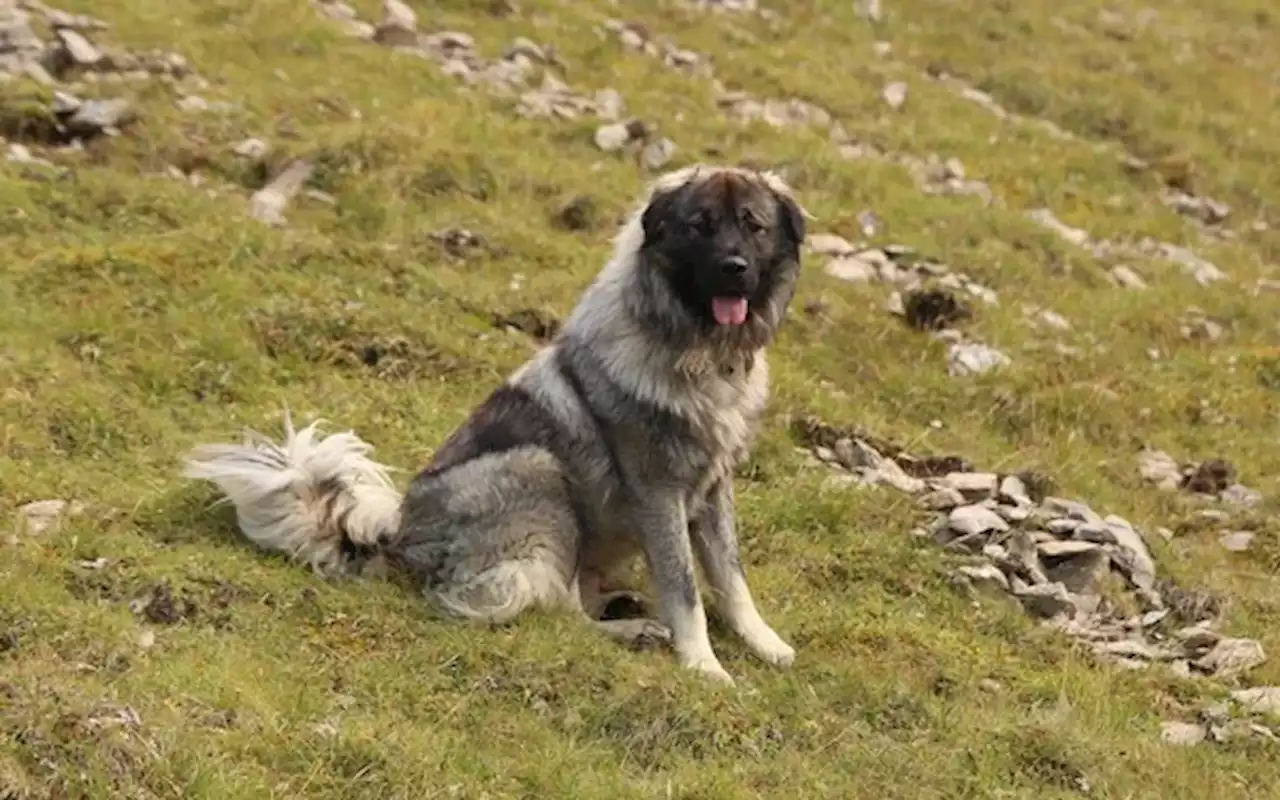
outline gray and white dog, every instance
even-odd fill
[[[721,616],[757,656],[774,665],[790,665],[795,653],[759,615],[745,577],[735,533],[733,469],[746,455],[768,394],[764,350],[777,333],[796,288],[806,216],[781,178],[769,173],[700,165],[665,174],[653,183],[644,202],[615,237],[613,257],[589,287],[556,338],[498,387],[442,445],[401,497],[365,442],[350,432],[321,437],[315,423],[297,432],[287,420],[283,446],[255,434],[243,445],[205,445],[188,454],[186,476],[214,481],[235,507],[240,530],[261,548],[283,552],[323,573],[340,572],[376,553],[423,582],[426,596],[448,615],[501,623],[531,606],[573,608],[616,639],[669,641],[683,665],[732,683],[712,648],[694,569],[700,563]],[[602,619],[606,603],[620,594],[612,581],[642,553],[656,594],[660,619]]]

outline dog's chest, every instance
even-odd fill
[[[693,487],[693,496],[700,499],[717,482],[731,478],[734,468],[747,456],[759,417],[767,400],[767,368],[760,358],[746,374],[718,371],[698,378],[687,393],[682,415],[688,424],[696,447],[703,453],[705,460]]]

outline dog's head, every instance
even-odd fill
[[[662,177],[655,183],[641,217],[643,236],[641,267],[662,281],[691,324],[722,342],[735,342],[750,348],[766,345],[781,323],[794,291],[800,267],[800,250],[805,234],[805,215],[786,185],[775,175],[734,168],[695,166]]]

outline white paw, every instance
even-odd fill
[[[714,656],[707,657],[682,658],[681,662],[684,667],[697,671],[715,680],[732,686],[735,682],[731,675],[725,670]]]
[[[778,636],[769,626],[761,621],[743,630],[742,635],[744,640],[750,649],[762,660],[779,667],[788,667],[793,664],[795,656],[795,650]]]

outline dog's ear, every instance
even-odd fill
[[[772,172],[763,172],[761,177],[777,203],[779,212],[780,233],[794,257],[798,258],[800,249],[806,234],[806,219],[811,216],[801,207],[788,186],[779,176]]]
[[[650,245],[660,241],[664,234],[674,224],[678,197],[684,186],[679,186],[668,188],[659,188],[653,192],[642,214],[641,220],[644,233],[644,245]]]
[[[781,234],[793,256],[798,258],[801,246],[806,234],[806,225],[805,214],[795,199],[788,193],[773,191],[778,204]]]

